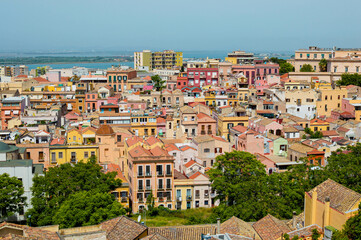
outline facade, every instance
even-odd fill
[[[171,69],[175,67],[181,67],[183,64],[183,53],[181,52],[177,52],[170,50],[166,50],[162,52],[152,52],[149,50],[143,50],[143,52],[135,52],[134,55],[134,65],[135,69],[139,70],[143,70],[164,69]]]
[[[218,83],[218,68],[187,68],[188,86],[195,87],[202,87],[208,85],[217,85]]]
[[[108,80],[108,85],[112,87],[114,92],[122,92],[128,90],[127,87],[127,81],[131,79],[136,78],[137,74],[136,70],[132,69],[125,70],[120,68],[116,68],[112,68],[107,70],[107,74],[106,76]]]
[[[233,51],[232,53],[228,53],[228,55],[225,59],[226,62],[229,62],[235,65],[249,64],[253,64],[255,59],[255,58],[253,53],[246,53],[245,51],[241,51],[237,50],[239,51]]]

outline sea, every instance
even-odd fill
[[[77,52],[43,52],[3,53],[0,52],[0,56],[13,57],[17,56],[20,57],[49,56],[70,56],[68,57],[77,56],[133,56],[133,52],[129,51],[118,51],[96,52]],[[39,67],[45,66],[49,66],[54,69],[65,68],[79,67],[83,67],[93,69],[105,69],[109,68],[113,66],[128,66],[134,68],[134,62],[107,62],[105,63],[71,63],[49,64],[27,64],[30,70]],[[191,60],[200,60],[208,58],[224,59],[231,50],[214,50],[212,51],[183,51],[183,57],[184,61]],[[289,59],[292,53],[287,51],[281,52],[275,52],[245,51],[248,52],[254,52],[256,57],[262,58],[265,57],[277,57],[285,59]]]

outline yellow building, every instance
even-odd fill
[[[95,142],[95,134],[96,130],[95,129],[91,127],[86,127],[88,128],[84,128],[78,129],[79,128],[69,130],[67,134],[67,144],[70,145],[79,145],[86,144],[84,145],[94,144]]]
[[[229,139],[229,129],[233,128],[234,126],[241,125],[247,127],[248,127],[248,122],[249,118],[246,114],[246,112],[243,108],[239,107],[240,108],[233,110],[235,111],[230,114],[226,115],[218,115],[218,134],[223,137],[227,139]]]
[[[238,64],[237,63],[237,58],[235,57],[225,57],[225,61],[228,62],[232,63],[234,65]]]
[[[305,193],[305,204],[304,215],[305,226],[316,224],[323,228],[329,226],[331,226],[339,230],[341,230],[348,219],[358,213],[358,207],[361,200],[361,194],[358,193],[341,185],[330,179],[328,179],[310,191]]]
[[[214,91],[208,91],[210,92],[206,92],[205,95],[204,100],[207,106],[216,106],[216,95]]]
[[[320,92],[320,96],[317,102],[316,101],[317,115],[320,116],[324,116],[328,117],[331,116],[331,112],[336,109],[340,109],[342,104],[342,99],[346,97],[347,95],[347,91],[346,87],[338,87],[334,89],[330,88],[320,88],[318,91]]]
[[[312,119],[310,122],[310,127],[309,127],[313,132],[320,131],[328,131],[330,128],[330,126],[329,122],[324,121],[320,119]]]
[[[88,161],[89,158],[94,155],[98,158],[98,146],[96,145],[61,145],[59,146],[51,146],[49,150],[50,152],[50,165],[62,164],[67,163],[75,163],[81,161]]]
[[[193,179],[189,179],[179,172],[175,170],[174,185],[176,197],[176,208],[177,210],[181,210],[190,209],[192,206],[192,199],[193,201],[192,195],[194,187],[194,181]]]
[[[157,123],[156,116],[154,115],[150,116],[146,114],[132,114],[131,119],[131,129],[135,134],[137,136],[156,136],[157,134]]]

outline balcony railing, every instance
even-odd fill
[[[147,172],[145,172],[145,176],[147,177],[151,177],[152,175],[151,171]]]
[[[192,196],[190,195],[187,196],[187,201],[191,201],[192,200]]]
[[[138,172],[137,176],[139,177],[143,177],[144,175],[144,173],[142,172]]]
[[[157,176],[163,176],[163,172],[158,171],[157,174]]]
[[[172,172],[170,171],[168,172],[167,170],[166,175],[167,176],[171,176],[172,174]]]
[[[180,201],[178,202],[182,201],[182,197],[178,196],[177,199],[177,201]]]
[[[158,185],[158,189],[164,189],[163,186],[164,185]]]
[[[121,200],[121,202],[127,202],[127,200],[128,202],[127,197],[122,197]]]
[[[143,186],[139,186],[141,187],[138,187],[138,191],[143,191],[144,190]]]
[[[172,189],[172,186],[171,185],[167,185],[166,188],[167,189]]]
[[[200,195],[195,195],[195,199],[200,199]]]
[[[151,190],[151,186],[146,186],[146,190],[148,191]]]

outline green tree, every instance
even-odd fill
[[[26,197],[22,195],[24,194],[24,189],[22,183],[22,181],[15,177],[11,177],[6,173],[0,175],[0,220],[8,217],[16,213],[23,211],[23,207],[26,206]]]
[[[313,229],[312,232],[312,237],[311,235],[312,240],[318,240],[319,239],[321,235],[318,231],[317,229]]]
[[[342,86],[352,85],[361,86],[361,74],[356,73],[352,74],[348,73],[345,73],[341,75],[341,80],[339,80],[337,81],[337,85]]]
[[[325,169],[325,173],[329,176],[328,177],[341,184],[361,194],[361,173],[360,175],[361,169],[361,144],[358,143],[354,146],[347,146],[346,148],[337,150],[336,152],[332,152],[331,156],[328,159],[328,163]]]
[[[167,81],[162,80],[160,76],[158,75],[154,75],[156,76],[152,76],[151,78],[153,85],[157,92],[158,91],[163,91],[161,90],[165,88],[165,82]]]
[[[321,72],[327,72],[327,60],[323,58],[324,59],[321,59],[319,63],[319,67]]]
[[[280,68],[279,72],[280,72],[281,75],[286,73],[293,72],[294,70],[294,69],[293,65],[287,62],[286,60],[277,58],[278,57],[272,57],[271,59],[270,57],[270,62],[276,63],[279,64]]]
[[[301,67],[300,72],[314,72],[313,67],[309,64],[305,64]]]
[[[67,163],[59,166],[50,168],[45,174],[44,176],[35,176],[33,179],[33,188],[32,186],[33,196],[31,200],[32,208],[27,213],[27,215],[31,215],[31,219],[28,219],[29,223],[31,220],[31,225],[38,226],[49,225],[53,224],[53,217],[64,201],[66,201],[71,194],[81,191],[93,191],[103,193],[107,193],[122,185],[121,184],[121,180],[115,179],[116,173],[114,172],[105,174],[101,171],[102,167],[97,164],[95,158],[91,158],[87,163],[81,162],[74,164]]]
[[[97,224],[103,221],[125,214],[126,212],[120,203],[115,200],[114,196],[109,193],[103,193],[95,191],[81,191],[70,195],[61,205],[59,209],[53,217],[53,223],[58,225],[62,228],[66,228],[82,226],[93,225]]]

